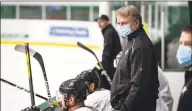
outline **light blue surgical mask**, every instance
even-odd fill
[[[192,48],[191,48],[188,46],[180,45],[177,51],[177,53],[176,57],[180,65],[181,64],[185,66],[188,66],[192,65]]]
[[[132,33],[131,29],[129,24],[127,25],[120,26],[119,24],[118,29],[118,31],[121,37],[126,38],[127,38],[130,33]]]

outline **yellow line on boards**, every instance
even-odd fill
[[[61,43],[47,42],[27,42],[31,45],[42,46],[50,46],[65,47],[78,48],[77,44],[71,43]],[[8,45],[20,44],[24,44],[26,42],[22,41],[13,41],[5,40],[1,40],[1,44]],[[101,48],[97,45],[85,45],[88,47],[92,49],[99,49]]]

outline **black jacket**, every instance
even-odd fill
[[[182,90],[179,101],[178,106],[178,107],[177,111],[192,111],[192,77],[188,78],[187,79],[187,80]],[[192,75],[192,70],[190,71],[186,71],[186,74],[184,75]]]
[[[188,83],[189,80],[192,79],[192,70],[186,70],[185,73],[185,84]],[[192,67],[192,66],[191,65],[191,67]]]
[[[110,23],[105,29],[102,29],[102,33],[104,37],[104,47],[102,57],[102,63],[104,68],[107,72],[111,78],[112,79],[114,75],[115,71],[115,69],[113,65],[113,62],[116,57],[116,56],[121,50],[120,38],[119,37],[117,32]]]
[[[121,58],[120,59],[114,76],[112,85],[111,90],[111,104],[114,109],[122,111],[155,111],[156,109],[156,100],[158,97],[158,89],[159,85],[158,76],[158,71],[157,62],[154,49],[152,43],[146,34],[143,28],[140,28],[135,31],[129,35],[128,39],[127,46],[123,49]]]

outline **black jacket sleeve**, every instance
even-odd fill
[[[143,97],[145,96],[143,92],[144,91],[145,91],[149,83],[147,82],[150,81],[150,77],[148,73],[149,73],[151,64],[150,64],[152,60],[150,56],[150,53],[145,53],[144,55],[144,50],[140,48],[138,48],[133,51],[131,55],[129,64],[131,65],[131,80],[129,84],[130,88],[128,94],[128,95],[125,100],[122,104],[120,111],[134,111],[132,110],[138,106],[136,105],[141,103],[142,96]]]
[[[108,30],[104,35],[105,40],[104,41],[104,47],[102,57],[102,63],[105,69],[108,69],[109,64],[111,60],[110,61],[111,57],[111,55],[113,48],[112,50],[113,39],[114,35],[112,30]]]

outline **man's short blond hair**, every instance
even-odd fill
[[[136,22],[136,20],[138,20],[140,25],[142,25],[142,18],[140,12],[138,8],[132,5],[128,6],[126,6],[118,9],[116,12],[116,16],[121,16],[127,18],[131,18],[132,20],[132,22]]]

